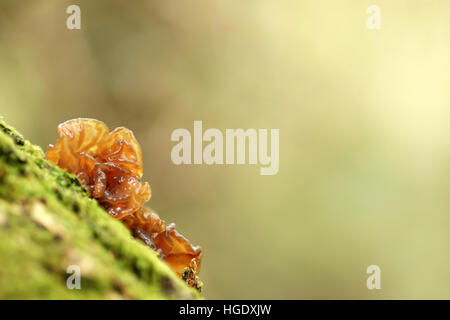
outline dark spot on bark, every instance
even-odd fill
[[[173,280],[166,276],[163,276],[161,279],[161,287],[163,291],[166,295],[171,295],[175,293],[175,287],[173,283]]]

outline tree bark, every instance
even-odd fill
[[[45,160],[42,150],[25,140],[18,132],[0,120],[0,299],[190,299],[201,298],[197,292],[185,285],[157,255],[153,250],[133,238],[128,230],[122,223],[111,218],[94,200],[89,198],[88,192],[73,175],[57,167]],[[77,270],[80,271],[79,289],[77,289]]]

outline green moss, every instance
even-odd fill
[[[31,144],[12,128],[0,120],[0,299],[20,298],[25,299],[94,299],[123,298],[142,299],[199,298],[198,293],[184,284],[157,255],[154,251],[132,237],[128,229],[121,223],[113,219],[93,200],[88,197],[88,192],[73,175],[47,162],[41,149]],[[69,274],[65,272],[69,265],[78,265],[81,270],[81,290],[69,290],[65,284]]]

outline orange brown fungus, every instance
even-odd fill
[[[194,273],[198,273],[202,254],[201,248],[192,246],[189,241],[177,232],[174,224],[167,225],[158,215],[142,206],[151,198],[150,185],[146,182],[141,182],[143,172],[142,167],[142,155],[140,147],[131,130],[121,127],[110,132],[104,123],[93,119],[75,119],[64,122],[58,126],[58,132],[59,138],[55,145],[49,145],[47,149],[46,158],[53,163],[74,174],[88,189],[92,198],[96,199],[103,208],[114,218],[122,221],[133,233],[135,237],[140,239],[160,254],[161,258],[181,277],[185,268],[190,268],[193,264],[197,267]]]

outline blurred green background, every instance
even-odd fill
[[[94,1],[0,0],[0,114],[28,138],[43,147],[56,141],[56,127],[61,122],[78,116],[102,119],[111,129],[120,125],[132,129],[144,149],[144,179],[150,182],[154,194],[149,204],[164,220],[176,222],[182,233],[205,250],[200,275],[205,284],[205,298],[273,298],[277,299],[326,298],[450,298],[450,1],[400,0],[395,1],[313,0],[140,1],[98,0]],[[192,128],[194,120],[202,120],[204,128],[280,128],[280,170],[276,176],[259,176],[259,165],[211,166],[175,166],[170,159],[172,131],[177,128]],[[367,290],[366,285],[366,267],[372,264],[381,266],[381,290]],[[68,30],[66,8],[73,3],[81,6],[82,30]],[[368,30],[366,8],[373,3],[381,7],[381,30]]]

